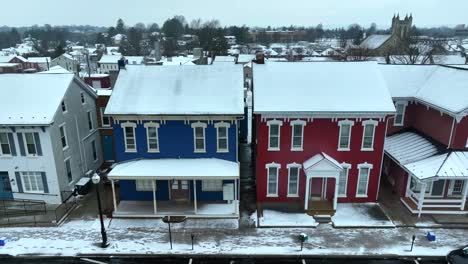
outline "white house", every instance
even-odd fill
[[[2,112],[0,119],[0,198],[43,200],[48,203],[59,204],[66,198],[74,188],[76,182],[98,169],[102,163],[101,144],[99,135],[95,101],[97,96],[90,88],[72,73],[45,73],[43,74],[6,74],[0,75],[0,93],[4,99],[2,103]]]
[[[51,59],[50,57],[30,57],[29,56],[28,61],[32,63],[37,63],[40,70],[41,71],[46,71],[50,69]]]
[[[79,60],[70,55],[70,54],[65,53],[52,60],[50,65],[51,67],[56,66],[60,66],[70,72],[77,73],[79,72],[80,64]]]
[[[108,73],[111,71],[118,71],[118,61],[122,59],[126,60],[126,64],[135,65],[139,65],[143,64],[144,58],[143,56],[132,56],[112,55],[103,55],[99,61],[98,63],[100,70],[101,73]]]

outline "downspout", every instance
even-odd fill
[[[452,116],[453,120],[451,130],[449,139],[447,147],[447,149],[450,149],[452,144],[452,140],[455,124],[455,118],[453,117]]]
[[[379,197],[380,187],[381,180],[383,168],[383,164],[385,153],[385,144],[387,136],[388,122],[390,119],[391,118],[387,118],[386,121],[386,125],[384,139],[383,147],[382,152],[381,164],[380,168],[379,179],[377,188],[376,201],[377,201]]]

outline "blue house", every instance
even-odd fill
[[[113,187],[114,209],[114,217],[157,217],[181,215],[189,217],[238,217],[239,180],[238,143],[239,125],[244,115],[243,96],[243,68],[238,65],[212,66],[139,66],[130,66],[120,71],[114,90],[105,111],[106,115],[112,116],[115,142],[116,164],[108,175]],[[119,182],[119,201],[116,196],[117,188]]]

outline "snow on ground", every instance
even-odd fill
[[[335,214],[332,218],[333,225],[336,227],[395,227],[394,223],[386,216],[380,208],[378,204],[372,203],[365,203],[363,204],[338,204],[337,209]]]
[[[263,210],[263,217],[260,218],[260,223],[259,223],[261,227],[316,227],[318,224],[313,217],[308,215],[304,213],[290,213],[282,212],[271,210]],[[255,212],[251,215],[251,219],[256,220],[257,212]]]

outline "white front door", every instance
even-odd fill
[[[432,183],[431,196],[434,197],[442,197],[444,196],[445,186],[445,180],[437,180],[439,181],[435,181]]]

